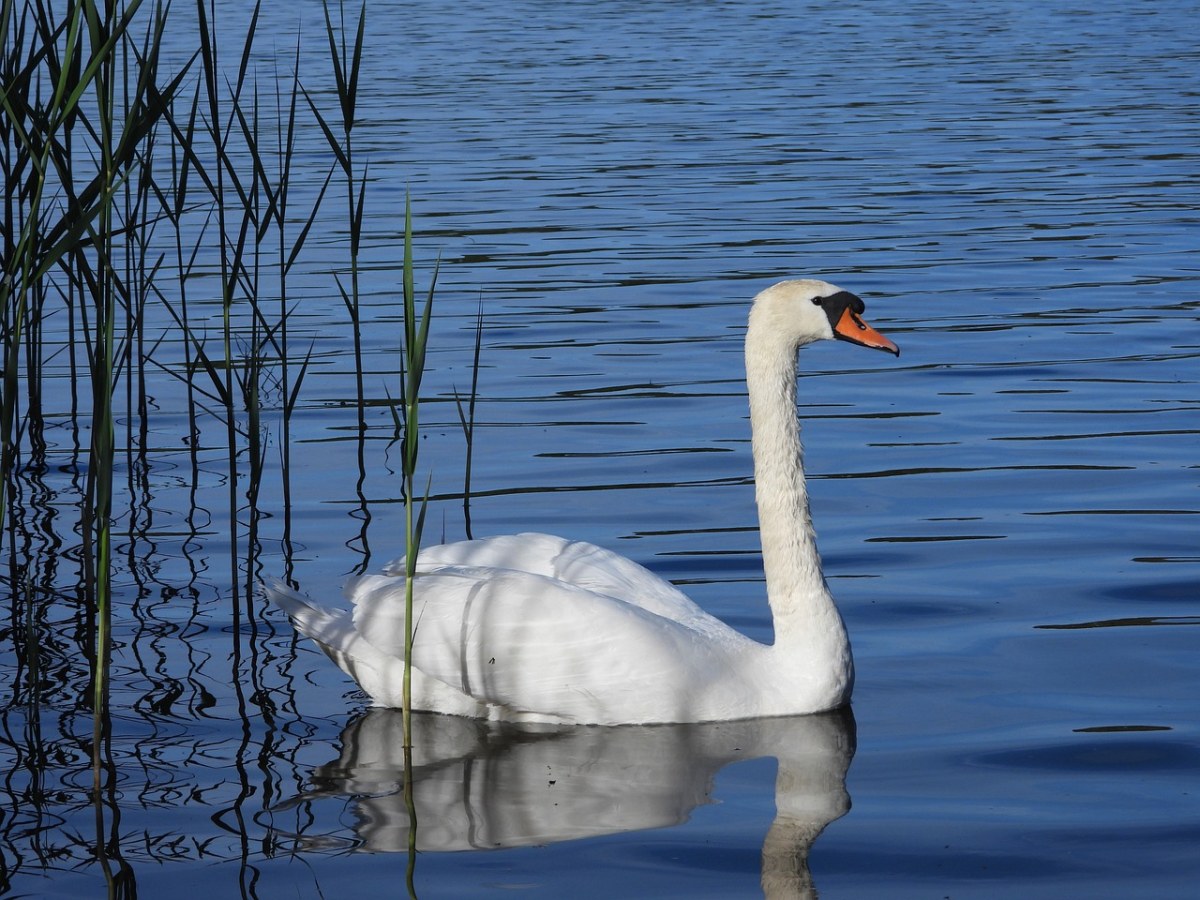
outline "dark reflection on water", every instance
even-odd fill
[[[1188,625],[1200,625],[1200,617],[1136,617],[1066,624],[1038,625],[1034,627],[1045,629],[1072,629],[1105,628],[1139,626],[1154,626],[1167,625],[1171,626]]]
[[[1195,744],[1175,739],[1122,740],[1106,738],[1083,744],[1067,744],[1043,747],[1033,747],[981,755],[973,758],[974,764],[986,767],[994,766],[1054,770],[1081,774],[1100,771],[1126,772],[1132,769],[1145,773],[1172,771],[1195,774],[1200,773],[1200,749]],[[1157,729],[1122,728],[1114,730],[1120,733],[1137,730],[1165,730]],[[1076,733],[1098,733],[1096,729],[1075,729]]]
[[[331,273],[345,266],[345,221],[332,203],[308,270],[296,274],[297,340],[316,342],[293,434],[291,534],[282,531],[277,397],[269,397],[263,564],[329,601],[348,572],[395,556],[402,522],[389,396],[395,394],[401,197],[412,189],[422,260],[442,257],[425,421],[435,497],[426,535],[460,537],[463,451],[453,394],[469,384],[476,309],[482,295],[486,323],[471,511],[476,534],[536,528],[599,542],[680,582],[703,606],[761,639],[771,638],[758,567],[740,341],[748,297],[784,275],[822,275],[866,297],[871,321],[904,348],[894,365],[834,345],[805,352],[800,411],[824,565],[855,641],[859,748],[848,784],[856,804],[814,843],[808,862],[824,897],[1189,896],[1200,878],[1195,807],[1200,596],[1196,443],[1200,360],[1195,188],[1200,132],[1192,3],[990,3],[986,11],[953,2],[720,3],[371,2],[356,151],[370,164],[364,261],[367,473],[361,485],[345,312]],[[184,389],[169,376],[153,383],[150,452],[124,469],[112,750],[118,847],[145,897],[188,887],[218,896],[288,897],[395,891],[395,857],[327,852],[363,841],[346,811],[392,794],[346,797],[310,778],[364,701],[327,662],[244,596],[247,627],[234,633],[223,450],[205,435],[188,453]],[[88,461],[61,420],[72,404],[60,320],[47,320],[45,463],[14,487],[30,527],[8,541],[10,613],[1,623],[0,892],[68,897],[101,893],[90,788],[85,603],[73,584],[81,548],[69,524]],[[716,786],[684,825],[497,852],[419,856],[421,896],[611,894],[609,874],[654,896],[752,895],[777,797],[770,761],[702,759]],[[259,78],[289,64],[298,20],[304,46],[325,52],[319,3],[265,4]],[[296,190],[314,196],[325,176],[324,138],[315,127],[299,135],[300,155],[317,161]],[[315,66],[308,87],[326,109],[330,76]],[[163,315],[163,364],[184,352]],[[219,2],[235,35],[248,11]],[[219,331],[219,297],[198,301]]]

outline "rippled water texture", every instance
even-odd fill
[[[294,578],[314,597],[331,601],[346,574],[398,554],[404,533],[388,396],[394,394],[402,197],[412,191],[423,283],[441,255],[425,455],[437,494],[426,533],[462,537],[463,444],[452,396],[469,386],[476,306],[485,314],[471,510],[475,534],[542,529],[610,546],[674,580],[708,609],[762,640],[770,638],[757,545],[740,343],[748,298],[782,276],[821,276],[865,297],[869,320],[903,348],[899,360],[833,343],[803,353],[800,412],[825,570],[854,640],[858,674],[852,721],[822,719],[749,733],[699,729],[519,737],[429,724],[416,886],[420,896],[799,896],[813,883],[823,897],[1184,897],[1199,883],[1200,441],[1197,173],[1200,169],[1200,64],[1191,2],[898,3],[369,2],[357,152],[369,165],[366,265],[369,429],[360,484],[345,313],[330,270],[345,271],[344,219],[332,205],[304,281],[297,325],[317,343],[292,444]],[[216,896],[361,896],[401,892],[408,844],[393,732],[321,655],[293,638],[277,614],[251,607],[261,629],[249,655],[233,653],[220,449],[203,463],[198,502],[212,523],[188,538],[190,462],[175,450],[183,390],[168,379],[155,389],[162,448],[151,469],[153,527],[121,580],[113,747],[121,771],[119,845],[145,897],[188,885]],[[101,892],[87,759],[70,736],[91,726],[70,713],[79,684],[6,712],[4,857],[13,895],[68,897]],[[320,7],[308,0],[266,8],[259,76],[289,65],[298,26],[307,51],[324,53]],[[313,127],[301,139],[310,197],[325,175],[322,135]],[[278,517],[263,523],[264,569],[285,567]],[[265,509],[277,500],[278,453],[269,450]],[[316,103],[331,106],[324,66],[309,76]],[[241,34],[241,4],[226,4],[231,33]],[[39,777],[40,806],[20,801]]]

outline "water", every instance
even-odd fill
[[[823,897],[1183,897],[1198,880],[1200,750],[1195,697],[1200,611],[1196,176],[1200,135],[1191,3],[994,3],[984,12],[950,3],[793,4],[529,3],[370,4],[358,151],[370,164],[367,256],[369,437],[360,491],[344,313],[327,269],[345,266],[345,241],[332,214],[304,285],[303,325],[320,340],[293,447],[295,577],[312,596],[331,600],[345,574],[399,552],[402,520],[385,380],[394,369],[401,197],[411,189],[423,259],[442,255],[426,455],[438,494],[430,531],[461,537],[462,444],[452,393],[468,386],[475,307],[486,312],[471,515],[476,534],[533,528],[588,539],[625,553],[683,585],[700,604],[758,638],[770,639],[758,562],[740,345],[747,299],[782,276],[822,276],[865,297],[871,322],[903,348],[899,361],[839,344],[806,350],[800,411],[825,569],[853,636],[858,672],[852,725],[800,723],[792,740],[701,727],[607,737],[588,731],[524,742],[429,724],[428,850],[416,858],[419,896],[761,896],[770,871],[831,818],[808,852],[808,873]],[[219,896],[343,896],[402,890],[404,835],[389,718],[359,719],[366,704],[338,672],[269,613],[251,642],[232,639],[220,447],[202,460],[200,535],[187,539],[188,459],[174,452],[183,391],[169,380],[155,387],[162,444],[123,587],[114,691],[118,821],[104,824],[145,897],[187,886]],[[91,722],[72,710],[86,680],[68,642],[49,643],[42,703],[6,708],[2,853],[11,895],[62,897],[103,892],[83,741]],[[264,11],[286,59],[297,27],[295,4]],[[546,807],[547,758],[576,786],[569,803]],[[278,519],[264,522],[264,569],[284,566]],[[299,4],[307,50],[321,51],[320,7]],[[802,896],[808,875],[795,863],[767,893]],[[510,849],[437,852],[478,834]],[[776,769],[806,772],[812,784],[776,787]],[[46,624],[72,628],[72,608],[53,605]],[[68,473],[49,473],[47,497],[66,496]],[[322,136],[310,128],[302,149],[317,159]],[[264,42],[258,64],[273,67],[274,43]],[[840,818],[840,770],[852,807]],[[20,669],[5,641],[5,674]]]

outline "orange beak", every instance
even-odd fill
[[[843,312],[834,329],[836,338],[867,347],[883,350],[899,356],[899,349],[896,344],[872,328],[859,316],[847,307]]]

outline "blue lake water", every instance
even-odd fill
[[[805,350],[799,409],[824,567],[852,635],[858,672],[851,718],[519,736],[429,717],[418,720],[418,896],[888,897],[1188,897],[1200,881],[1200,442],[1200,214],[1200,66],[1191,3],[904,3],[438,2],[370,3],[355,154],[369,167],[364,262],[367,430],[360,473],[351,348],[333,272],[346,273],[345,195],[328,200],[297,288],[296,342],[315,351],[292,432],[290,555],[282,530],[277,419],[268,420],[261,574],[289,571],[307,593],[329,602],[349,573],[380,567],[403,550],[403,517],[389,396],[396,396],[403,195],[412,194],[423,286],[440,258],[422,454],[435,494],[426,535],[462,538],[464,445],[453,396],[469,388],[476,310],[485,314],[470,510],[475,535],[541,529],[616,549],[683,586],[702,606],[759,639],[771,639],[759,561],[740,342],[749,298],[784,276],[823,277],[864,297],[870,322],[902,347],[899,360],[836,343]],[[117,611],[112,753],[119,780],[102,832],[148,898],[179,890],[264,898],[402,895],[408,854],[396,717],[375,712],[331,664],[253,597],[234,632],[225,457],[218,439],[206,443],[195,479],[180,440],[187,400],[177,379],[153,381],[155,453],[126,513]],[[36,703],[9,695],[0,740],[0,891],[16,896],[72,897],[104,893],[80,696],[87,672],[67,634],[78,619],[66,588],[43,612],[47,680]],[[333,109],[319,3],[268,7],[254,60],[264,83],[290,65],[299,28],[313,100]],[[70,529],[58,524],[21,547],[46,583],[72,585]],[[52,427],[42,503],[66,516],[71,497],[70,441]],[[299,138],[305,197],[312,198],[329,164],[320,130],[310,122]],[[246,13],[226,2],[227,58],[235,64]],[[7,622],[0,660],[7,684],[24,672]],[[181,9],[178,57],[186,58],[189,10]]]

